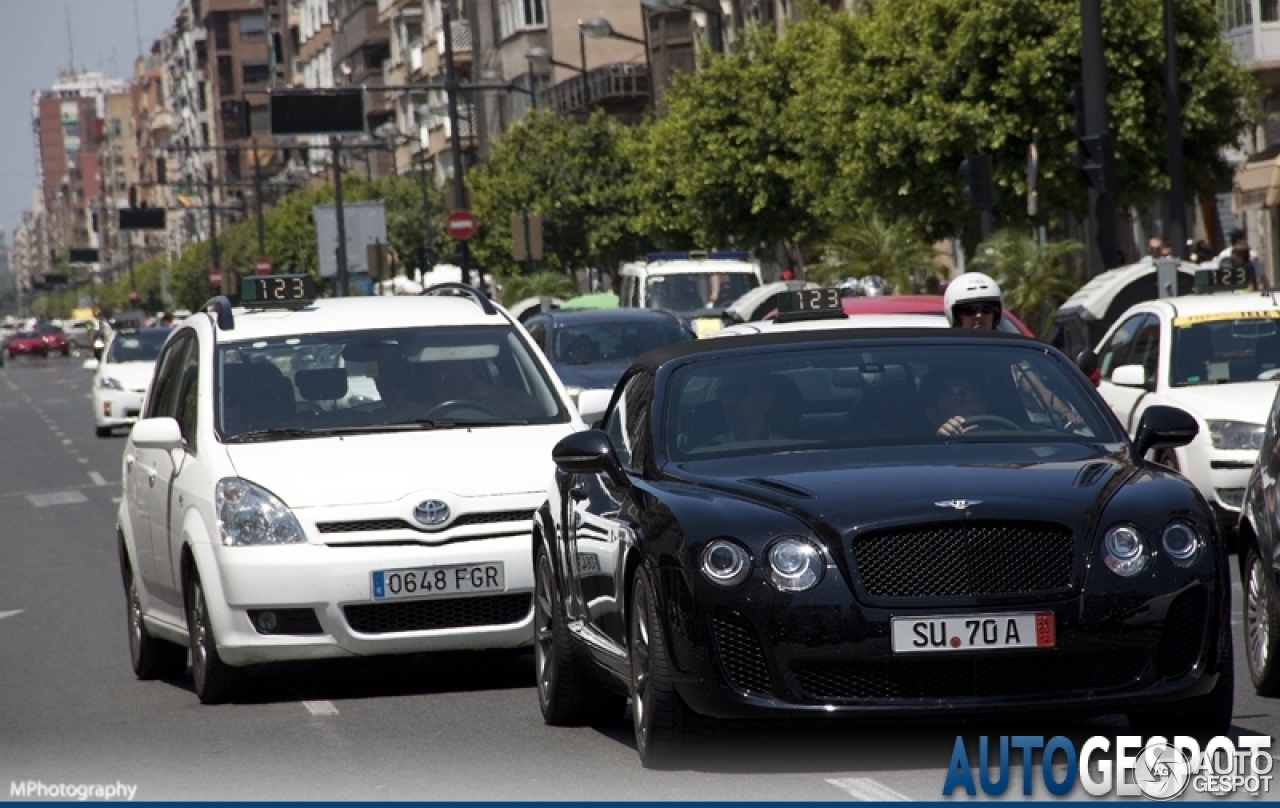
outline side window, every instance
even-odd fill
[[[648,452],[646,431],[648,420],[648,403],[652,390],[652,381],[647,373],[639,373],[628,381],[614,408],[608,413],[604,428],[609,437],[619,461],[624,467],[634,470],[640,467]]]
[[[183,353],[176,380],[174,398],[175,403],[174,416],[178,421],[182,435],[191,450],[195,452],[198,404],[199,360],[198,344],[196,340],[190,339],[185,341],[187,348]]]
[[[1159,318],[1153,315],[1148,315],[1139,328],[1133,340],[1133,346],[1125,364],[1143,364],[1146,380],[1154,380],[1157,375],[1160,344],[1161,323]]]
[[[1133,341],[1137,331],[1147,315],[1139,314],[1126,321],[1114,333],[1108,342],[1099,353],[1099,368],[1103,379],[1109,380],[1114,369],[1127,363],[1128,358],[1133,345]]]
[[[157,361],[155,374],[147,400],[144,417],[148,418],[174,415],[171,405],[173,390],[181,365],[182,356],[189,339],[175,339],[166,346]]]

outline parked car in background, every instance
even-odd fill
[[[601,415],[609,395],[585,395],[593,390],[611,394],[618,379],[631,363],[646,350],[697,338],[686,322],[672,312],[639,309],[603,309],[546,311],[527,316],[523,324],[550,361],[586,423],[590,424]]]
[[[60,326],[50,323],[41,323],[36,326],[35,331],[45,343],[49,354],[59,353],[65,356],[69,356],[71,349],[71,345],[64,330]]]
[[[99,438],[110,436],[115,428],[130,425],[137,421],[154,373],[156,359],[171,328],[148,328],[114,332],[96,369],[91,394],[96,433]]]
[[[1135,432],[1147,407],[1172,404],[1192,414],[1199,425],[1198,437],[1184,446],[1161,449],[1152,459],[1179,472],[1197,486],[1214,509],[1224,532],[1234,535],[1247,485],[1263,440],[1268,413],[1280,382],[1280,308],[1270,294],[1235,294],[1227,292],[1155,299],[1136,305],[1122,313],[1094,351],[1099,376],[1098,391],[1131,435]]]
[[[40,333],[33,331],[18,331],[10,335],[6,342],[5,350],[8,357],[12,358],[20,356],[38,356],[47,357],[49,353],[48,345]]]

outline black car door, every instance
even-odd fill
[[[572,606],[591,632],[621,652],[625,645],[625,624],[621,601],[624,591],[625,551],[633,542],[635,526],[623,515],[629,511],[624,506],[630,492],[603,474],[574,475],[570,488],[566,529],[570,536],[569,549],[575,582],[572,594],[577,603]],[[639,473],[637,454],[638,443],[645,441],[652,381],[648,373],[639,373],[631,378],[606,417],[603,428],[609,437],[619,461],[629,475]]]

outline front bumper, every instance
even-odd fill
[[[994,607],[989,604],[871,608],[852,602],[839,575],[830,575],[813,591],[789,598],[761,583],[748,595],[729,598],[699,586],[697,617],[677,619],[668,630],[672,653],[679,670],[675,686],[687,705],[698,714],[721,719],[764,719],[1019,713],[1028,710],[1093,716],[1139,709],[1208,693],[1217,682],[1218,664],[1229,627],[1223,590],[1212,577],[1188,581],[1157,596],[1142,596],[1133,591],[1072,595],[1051,600],[1026,599]],[[891,646],[890,619],[896,616],[1029,612],[1053,612],[1056,635],[1055,648],[895,654]]]
[[[202,545],[194,547],[222,659],[235,666],[284,661],[454,650],[516,648],[532,644],[532,577],[530,535],[526,533],[429,547],[416,545],[330,546],[313,544],[276,547],[233,547]],[[374,570],[389,570],[502,561],[506,590],[497,593],[373,601],[371,577]],[[290,626],[297,626],[297,614],[314,614],[314,622],[305,633],[261,633],[250,614],[270,609],[290,616]]]

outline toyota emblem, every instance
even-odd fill
[[[413,514],[415,519],[426,526],[439,526],[443,524],[449,519],[451,512],[449,506],[444,502],[437,500],[426,500],[415,506]]]

